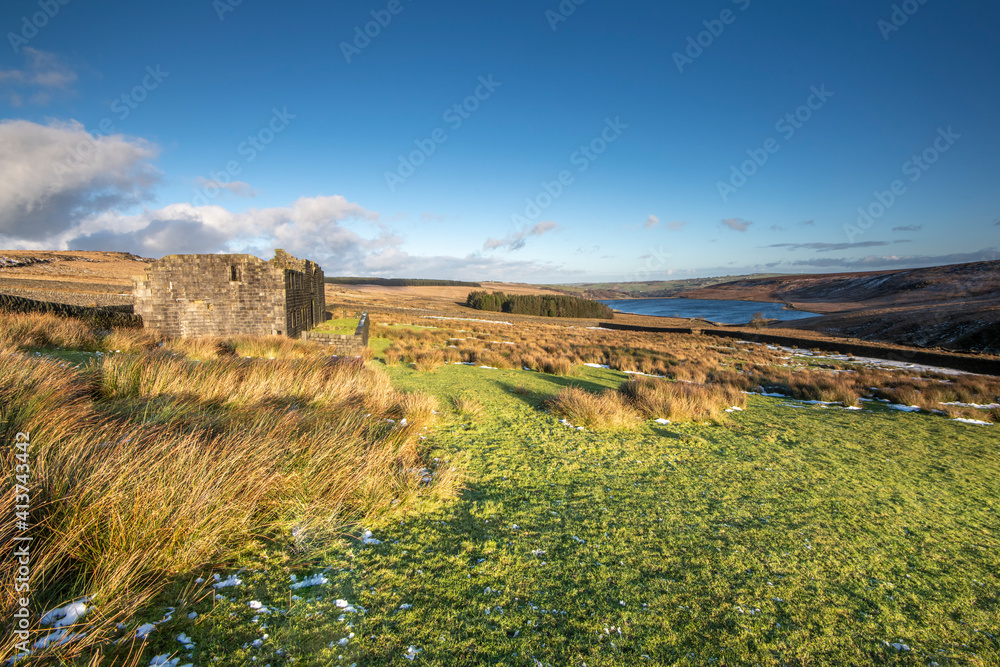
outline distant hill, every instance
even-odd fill
[[[583,283],[540,285],[544,287],[576,296],[594,299],[664,298],[677,297],[690,291],[736,280],[766,278],[784,274],[753,274],[746,276],[729,276],[658,281]]]
[[[803,310],[824,313],[825,317],[783,323],[784,327],[812,329],[834,334],[913,345],[1000,352],[1000,260],[924,268],[873,272],[801,275],[740,279],[687,292],[686,297],[708,299],[729,299],[785,302]]]
[[[737,278],[691,291],[686,295],[693,298],[758,300],[792,302],[819,302],[835,304],[882,303],[897,305],[933,300],[962,298],[966,299],[995,294],[1000,286],[1000,261],[992,261],[924,268],[868,272]]]

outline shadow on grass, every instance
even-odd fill
[[[552,398],[561,390],[568,387],[576,387],[592,393],[599,393],[609,387],[595,382],[577,377],[563,376],[557,376],[541,373],[533,373],[531,380],[541,380],[552,386],[551,391],[531,389],[527,383],[520,385],[501,381],[497,383],[498,386],[514,395],[533,407],[536,407],[544,401]],[[522,393],[521,386],[528,387],[527,393]]]

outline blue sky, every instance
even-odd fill
[[[71,0],[7,0],[0,19],[0,245],[7,248],[113,249],[151,256],[180,252],[248,251],[268,258],[276,246],[320,261],[328,274],[572,282],[771,272],[871,270],[997,258],[1000,234],[1000,88],[999,6],[986,0],[816,3],[720,0],[676,6],[651,2],[552,1],[489,3],[408,0],[278,3],[247,0],[181,0],[165,3]]]

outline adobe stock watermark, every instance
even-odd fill
[[[276,136],[284,131],[297,116],[288,112],[287,107],[281,109],[273,108],[271,117],[267,123],[255,133],[250,135],[238,145],[236,151],[238,155],[242,156],[243,160],[233,159],[229,160],[222,171],[211,172],[201,187],[195,188],[191,203],[196,206],[203,206],[219,196],[226,185],[233,183],[235,177],[241,174],[244,166],[252,162],[275,140]]]
[[[852,243],[869,229],[903,196],[908,192],[908,187],[903,179],[896,179],[890,183],[889,188],[884,191],[877,190],[873,192],[874,200],[866,206],[859,207],[857,211],[859,215],[855,224],[845,224],[843,228],[848,240]],[[932,144],[921,152],[913,156],[901,165],[902,174],[909,177],[909,183],[916,183],[961,137],[950,126],[946,129],[938,128],[938,133]]]
[[[892,5],[892,11],[888,20],[882,18],[876,23],[882,35],[885,42],[889,41],[891,35],[900,30],[920,9],[929,0],[905,0],[901,3]]]
[[[32,472],[29,459],[30,433],[17,433],[15,437],[13,458],[14,462],[13,478],[14,515],[9,518],[13,521],[14,533],[12,539],[13,552],[12,556],[17,562],[14,591],[15,609],[11,625],[15,640],[15,650],[25,654],[29,653],[29,630],[31,623],[29,606],[31,590],[31,544],[33,539],[30,534],[31,524],[30,518],[31,504],[31,478]]]
[[[100,120],[95,131],[86,133],[86,137],[68,149],[66,159],[53,165],[54,175],[60,184],[68,173],[93,159],[100,137],[112,135],[118,129],[113,118],[109,116]],[[151,92],[157,89],[170,74],[162,70],[160,65],[145,67],[146,74],[138,84],[115,99],[110,107],[119,121],[125,121],[148,97]]]
[[[749,159],[738,165],[732,165],[729,181],[717,181],[716,187],[723,202],[727,202],[730,196],[738,191],[769,161],[770,157],[780,150],[781,144],[775,137],[769,137],[760,148],[746,150]],[[818,87],[813,86],[809,89],[811,93],[805,103],[777,120],[774,127],[786,142],[792,139],[805,125],[829,100],[834,94],[826,89],[825,84]]]
[[[624,276],[624,282],[641,282],[652,279],[653,274],[667,270],[667,260],[672,256],[666,252],[664,247],[651,249],[649,254],[645,257],[646,261],[645,265],[637,269],[634,273]]]
[[[575,181],[574,171],[564,168],[558,173],[553,181],[542,181],[540,190],[536,195],[525,199],[525,207],[521,213],[511,214],[511,221],[516,226],[524,226],[538,220],[541,216]],[[589,142],[582,145],[569,156],[570,165],[576,167],[576,173],[583,173],[607,150],[609,146],[617,141],[629,126],[621,121],[619,116],[613,120],[607,117],[603,128],[596,137]]]
[[[410,177],[437,151],[438,147],[449,139],[449,133],[440,127],[433,130],[427,138],[414,140],[415,149],[408,154],[398,156],[399,163],[395,171],[385,171],[384,176],[388,187],[392,193]],[[494,80],[493,75],[478,77],[478,85],[471,95],[447,108],[442,115],[442,119],[453,132],[458,130],[503,84]]]
[[[679,73],[683,74],[685,67],[692,64],[704,54],[705,50],[711,47],[717,39],[721,37],[727,26],[731,25],[736,22],[738,14],[731,9],[726,8],[720,12],[719,18],[702,21],[705,30],[687,38],[686,48],[682,51],[675,51],[672,56]],[[751,6],[751,0],[730,0],[733,4],[737,5],[740,11],[745,11]]]
[[[22,47],[26,46],[39,32],[43,28],[59,13],[62,7],[68,5],[71,0],[39,0],[37,4],[40,10],[30,15],[22,15],[20,29],[18,33],[11,31],[7,33],[8,40],[15,54],[19,54]]]
[[[221,23],[225,20],[227,14],[235,11],[236,7],[242,4],[243,0],[213,0],[212,4]]]
[[[575,13],[577,8],[585,3],[587,0],[561,0],[556,10],[546,10],[545,16],[552,30],[556,31],[561,23],[565,22]]]
[[[401,0],[389,0],[384,9],[371,11],[372,20],[360,25],[355,26],[353,39],[350,43],[342,41],[339,47],[349,65],[355,56],[360,55],[372,42],[376,38],[390,25],[394,17],[402,13],[405,8]]]

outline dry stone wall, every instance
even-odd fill
[[[132,306],[90,307],[43,301],[6,294],[0,294],[0,312],[17,313],[49,313],[67,317],[73,317],[80,318],[96,326],[109,329],[116,327],[122,327],[137,328],[142,326],[142,320],[132,313]]]
[[[369,341],[370,324],[367,312],[363,314],[353,335],[321,333],[309,331],[301,333],[301,339],[329,346],[333,354],[340,356],[361,356]]]

